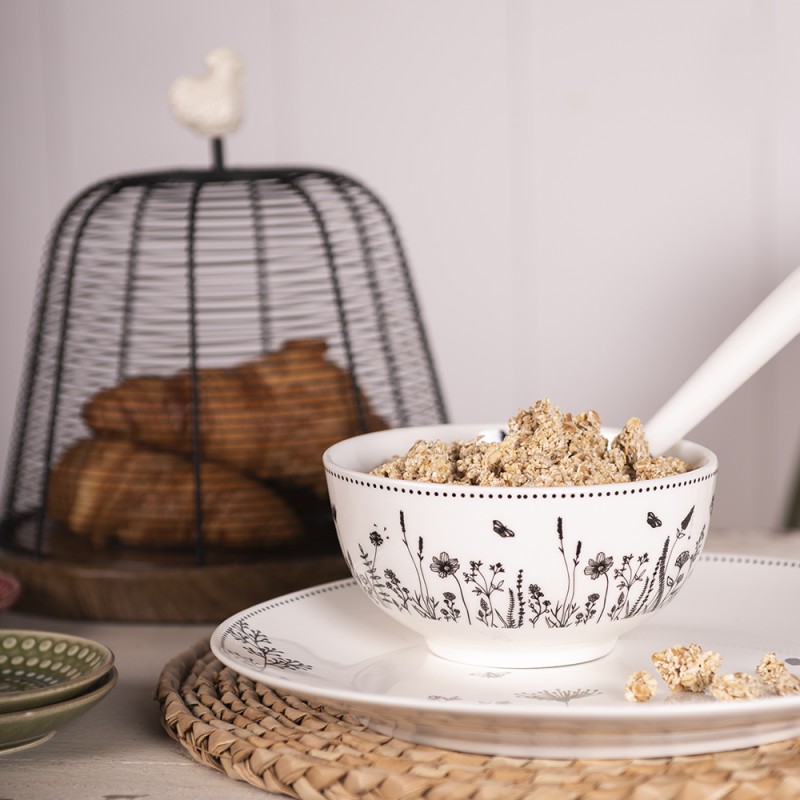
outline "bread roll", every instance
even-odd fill
[[[98,546],[115,539],[123,544],[166,546],[189,545],[197,541],[195,476],[192,462],[177,455],[145,449],[123,440],[105,439],[84,439],[72,446],[50,472],[47,511],[51,517],[67,526],[75,533],[88,537]],[[207,462],[200,465],[202,535],[208,544],[231,546],[255,546],[283,544],[299,537],[301,532],[299,521],[283,500],[267,487],[223,466]]]
[[[204,368],[197,371],[198,442],[201,459],[229,466],[260,478],[310,487],[320,495],[325,495],[325,480],[321,462],[322,452],[337,441],[364,432],[388,427],[369,409],[366,398],[355,388],[351,374],[325,359],[325,340],[308,339],[289,342],[280,350],[231,368]],[[126,439],[154,449],[185,455],[194,453],[193,385],[189,370],[169,377],[142,376],[127,379],[114,388],[102,390],[87,401],[82,412],[87,426],[97,435]]]

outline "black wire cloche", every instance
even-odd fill
[[[230,168],[224,163],[222,141],[214,137],[210,168],[124,175],[100,181],[79,193],[56,221],[41,272],[7,468],[0,532],[0,567],[17,572],[27,587],[19,608],[91,617],[176,620],[218,618],[268,596],[348,574],[337,548],[324,486],[321,453],[333,441],[378,428],[445,422],[447,415],[400,236],[386,205],[362,183],[337,171],[304,167]]]

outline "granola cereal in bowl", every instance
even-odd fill
[[[633,418],[620,431],[603,428],[597,413],[565,414],[545,399],[513,416],[507,426],[450,424],[388,430],[349,438],[329,448],[323,457],[333,515],[342,552],[357,583],[371,601],[393,619],[421,635],[432,653],[450,660],[490,667],[550,667],[590,661],[610,653],[619,637],[644,622],[670,602],[687,582],[706,541],[713,503],[718,460],[708,448],[683,439],[665,456],[651,457],[641,423]],[[505,437],[492,442],[481,432],[505,428]]]

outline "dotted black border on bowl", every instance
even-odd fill
[[[521,487],[509,493],[490,487],[474,487],[440,488],[448,485],[421,484],[422,488],[413,487],[410,482],[382,483],[380,478],[363,477],[352,477],[335,471],[326,467],[326,472],[337,480],[371,489],[381,490],[392,493],[431,497],[450,498],[504,500],[591,499],[604,497],[631,496],[680,488],[704,482],[716,477],[718,471],[695,476],[690,472],[682,474],[689,477],[660,484],[647,481],[614,484],[612,489],[609,485],[578,487],[563,487],[553,490],[539,489],[521,490]]]

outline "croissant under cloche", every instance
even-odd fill
[[[48,514],[98,546],[114,541],[125,545],[172,546],[192,544],[197,534],[196,517],[195,473],[192,461],[173,454],[149,450],[123,440],[107,439],[83,439],[73,445],[51,472],[48,496]],[[275,545],[290,542],[300,535],[301,527],[293,512],[273,490],[228,468],[212,463],[203,463],[201,471],[201,506],[203,535],[207,543],[234,546]]]
[[[255,477],[296,486],[308,486],[323,497],[326,491],[321,459],[325,450],[335,442],[362,432],[384,429],[388,425],[371,411],[363,394],[354,386],[352,375],[325,358],[325,340],[308,339],[288,341],[282,349],[230,368],[204,368],[197,371],[197,405],[200,413],[199,446],[203,459],[223,464]],[[186,370],[169,377],[146,376],[129,378],[112,388],[101,391],[87,401],[82,412],[86,424],[96,435],[122,438],[155,449],[189,456],[194,451],[191,374]]]

